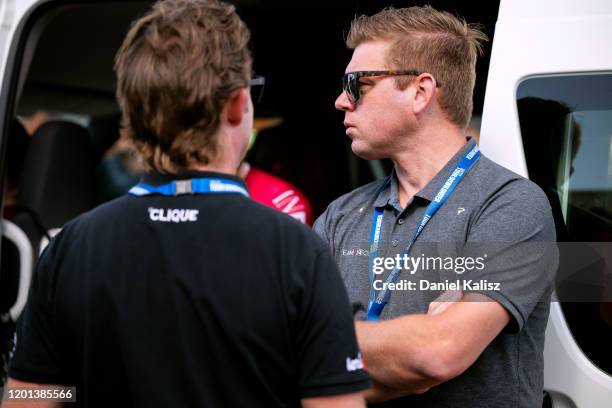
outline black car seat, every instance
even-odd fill
[[[73,123],[62,121],[54,121],[43,124],[33,135],[25,159],[17,196],[21,211],[12,218],[13,222],[23,229],[31,241],[35,256],[39,255],[41,248],[41,240],[46,241],[51,231],[57,231],[67,222],[96,205],[95,180],[95,160],[91,141],[88,132],[82,127]]]

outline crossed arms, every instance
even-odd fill
[[[449,380],[459,375],[472,365],[484,350],[510,321],[510,314],[503,306],[481,294],[471,293],[465,295],[460,302],[449,303],[441,306],[439,310],[432,313],[432,307],[428,315],[409,315],[381,322],[356,322],[356,329],[359,345],[365,359],[374,387],[366,393],[367,402],[378,402],[411,394],[422,393],[434,386]]]

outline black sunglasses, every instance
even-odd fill
[[[378,70],[376,71],[359,71],[349,72],[344,75],[342,80],[343,90],[346,94],[351,104],[355,105],[360,98],[360,88],[359,79],[363,77],[390,76],[408,75],[415,76],[422,74],[423,73],[415,70]],[[436,81],[436,87],[441,87],[440,83]]]
[[[265,83],[265,77],[258,75],[254,75],[249,82],[251,89],[251,98],[255,104],[259,104],[263,96],[264,87]]]

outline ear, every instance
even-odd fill
[[[433,101],[437,90],[435,78],[429,74],[425,73],[420,75],[415,79],[416,91],[414,97],[413,111],[415,115],[417,115],[427,110],[430,105]]]
[[[241,88],[233,93],[229,100],[226,103],[225,108],[227,120],[231,126],[237,126],[241,124],[243,117],[248,111],[248,92],[247,88]]]

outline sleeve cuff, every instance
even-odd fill
[[[301,387],[301,398],[306,398],[326,396],[346,394],[367,390],[367,389],[371,388],[371,381],[367,378],[363,378],[343,383],[324,384]]]
[[[510,314],[512,318],[508,325],[502,331],[509,334],[516,334],[520,332],[524,326],[525,320],[522,315],[512,302],[502,293],[498,291],[472,290],[468,290],[463,293],[478,293],[483,295],[489,298],[503,306]]]

